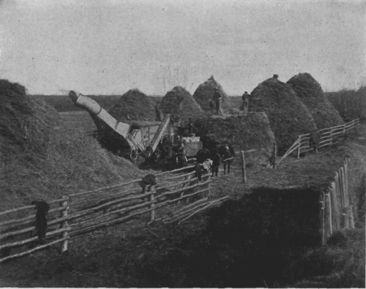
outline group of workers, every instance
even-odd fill
[[[214,108],[216,114],[218,115],[222,115],[223,114],[221,106],[222,106],[222,94],[219,89],[220,88],[215,88],[212,98],[212,100],[210,100],[210,107],[213,111]],[[245,115],[248,111],[249,107],[249,101],[251,97],[251,96],[246,90],[242,96],[242,103],[240,108],[244,113]],[[272,77],[273,80],[278,81],[279,74],[274,74]]]
[[[216,145],[210,148],[205,147],[198,152],[196,157],[197,161],[197,166],[199,166],[209,162],[211,165],[210,169],[204,168],[208,171],[212,170],[211,171],[211,176],[218,176],[219,168],[221,163],[223,163],[224,170],[224,174],[230,173],[231,164],[234,158],[235,153],[233,147],[230,145],[226,144],[220,146]]]
[[[213,93],[212,99],[209,104],[210,104],[210,108],[215,110],[215,114],[220,115],[224,114],[223,113],[222,108],[222,94],[217,87],[216,89],[215,87],[214,95]],[[246,90],[242,96],[242,103],[240,109],[245,113],[243,114],[247,114],[249,106],[250,95]]]

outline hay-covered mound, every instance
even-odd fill
[[[30,202],[37,199],[52,200],[64,195],[86,189],[91,189],[113,184],[137,177],[141,172],[125,159],[116,157],[102,148],[94,137],[90,136],[90,128],[85,125],[81,116],[86,116],[88,121],[93,122],[87,113],[73,112],[67,113],[61,117],[53,108],[36,97],[32,97],[26,94],[25,88],[21,85],[4,80],[0,80],[0,187],[1,194],[0,211],[13,207],[30,204]]]
[[[219,117],[212,117],[199,119],[195,121],[195,126],[197,129],[199,136],[203,137],[208,136],[212,137],[221,144],[226,143],[234,145],[236,151],[243,150],[248,150],[255,149],[255,153],[247,154],[253,159],[253,163],[261,164],[267,162],[271,154],[275,140],[267,115],[261,111],[256,113],[249,113],[246,115],[225,117],[227,118]],[[254,161],[255,158],[258,161]]]
[[[14,157],[14,155],[21,156],[29,154],[29,157],[39,157],[46,152],[50,133],[53,126],[57,123],[58,117],[57,112],[43,102],[32,98],[26,94],[25,88],[21,85],[16,83],[12,83],[6,80],[0,80],[0,136],[1,156],[5,161]]]
[[[224,91],[221,85],[215,80],[213,76],[210,77],[210,78],[203,83],[199,85],[193,95],[194,98],[200,106],[202,110],[212,113],[215,110],[210,107],[210,103],[213,99],[213,96],[215,92],[215,89],[218,89],[222,97],[221,107],[223,112],[226,113],[231,113],[232,111],[228,97]]]
[[[330,127],[342,124],[344,123],[342,118],[338,112],[325,96],[321,87],[319,83],[308,73],[300,73],[292,77],[287,83],[291,86],[302,101],[308,108],[319,130],[320,129]]]
[[[190,118],[194,119],[202,117],[203,111],[195,100],[187,90],[180,86],[176,86],[165,95],[162,100],[160,104],[160,110],[165,114],[170,114],[176,118],[180,120],[186,120]]]
[[[132,89],[122,95],[118,102],[107,111],[119,121],[141,120],[148,121],[152,121],[156,120],[156,116],[155,105],[154,101],[149,97],[143,93],[136,89]]]
[[[275,136],[278,147],[278,152],[281,154],[285,152],[293,143],[299,134],[306,133],[317,130],[317,127],[314,120],[307,107],[302,102],[291,87],[291,86],[276,79],[271,78],[261,83],[252,91],[249,106],[249,111],[264,111],[268,116],[270,124]]]

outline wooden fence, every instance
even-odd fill
[[[158,184],[143,192],[140,183],[140,179],[112,186],[104,187],[93,190],[74,193],[48,203],[50,207],[47,223],[48,226],[45,241],[41,244],[38,239],[35,224],[36,211],[33,205],[0,212],[0,262],[29,254],[58,244],[62,252],[68,251],[69,239],[103,228],[133,220],[149,223],[159,221],[168,223],[173,222],[182,222],[194,215],[212,206],[216,205],[228,197],[222,197],[215,200],[209,195],[211,178],[209,174],[204,175],[200,181],[196,178],[193,165],[171,171],[155,174]]]
[[[316,134],[319,138],[319,141],[317,145],[317,149],[321,149],[326,147],[331,146],[337,143],[345,136],[350,133],[350,131],[357,129],[360,123],[359,119],[355,119],[351,121],[344,124],[328,128],[325,128],[317,131]],[[284,159],[292,154],[296,153],[299,159],[301,154],[314,150],[314,148],[311,144],[311,137],[313,136],[309,133],[299,135],[293,144],[286,152],[281,158],[278,163],[282,162]]]
[[[346,158],[343,165],[336,173],[334,179],[331,183],[330,187],[324,192],[322,193],[320,202],[321,204],[321,229],[322,243],[325,244],[328,238],[337,230],[344,229],[355,228],[354,216],[354,212],[352,203],[352,199],[349,192],[349,159]]]

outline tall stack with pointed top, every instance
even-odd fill
[[[215,80],[213,76],[210,77],[210,78],[203,83],[199,85],[193,95],[194,98],[204,111],[209,112],[213,112],[213,109],[211,107],[210,102],[212,102],[214,94],[216,89],[218,90],[222,97],[221,107],[223,112],[226,113],[231,113],[232,110],[229,103],[228,98],[221,85]]]
[[[159,107],[161,111],[165,114],[171,114],[175,118],[181,120],[187,120],[190,118],[195,119],[201,117],[204,113],[199,105],[192,96],[189,92],[182,87],[176,86],[165,95],[162,100]]]
[[[314,119],[306,106],[302,102],[290,85],[282,82],[275,78],[270,78],[261,83],[252,91],[249,106],[250,111],[264,111],[268,115],[272,129],[275,135],[279,153],[284,153],[293,143],[299,134],[311,132],[317,129]]]
[[[338,125],[345,123],[342,118],[338,112],[325,96],[321,87],[319,83],[308,73],[299,73],[291,78],[287,83],[292,87],[298,96],[307,107],[312,115],[316,124],[319,129],[330,127]]]

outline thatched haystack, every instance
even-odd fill
[[[37,154],[45,154],[49,140],[49,136],[52,128],[58,122],[58,114],[54,109],[43,102],[33,98],[26,94],[25,88],[21,85],[16,83],[12,83],[6,80],[0,80],[0,148],[1,156],[5,159],[12,158],[16,155],[19,156],[29,154],[30,157],[34,157]]]
[[[216,88],[222,96],[221,108],[224,113],[231,113],[231,109],[229,100],[221,85],[215,80],[213,76],[210,77],[210,78],[203,83],[199,85],[193,95],[194,98],[200,106],[204,111],[212,113],[214,110],[211,108],[210,103],[213,99],[213,97]]]
[[[173,119],[178,119],[184,121],[190,118],[195,119],[201,117],[204,112],[202,110],[198,104],[188,91],[182,87],[176,86],[165,95],[162,100],[159,107],[161,111],[165,114],[170,114],[175,118]]]
[[[342,124],[344,123],[342,118],[338,112],[325,96],[321,87],[319,83],[308,73],[299,73],[291,78],[287,83],[292,87],[298,96],[307,107],[312,115],[315,122],[319,130],[320,129],[330,127]]]
[[[279,154],[284,153],[293,143],[299,134],[311,132],[317,129],[314,119],[306,106],[302,102],[290,85],[282,82],[274,78],[271,78],[261,83],[252,91],[249,106],[249,111],[264,111],[268,116],[270,124],[276,138]]]
[[[221,144],[226,143],[234,145],[236,150],[250,150],[255,149],[255,153],[248,154],[253,162],[259,164],[267,163],[269,158],[271,155],[275,138],[270,126],[268,118],[266,114],[262,112],[256,113],[249,113],[246,115],[225,117],[227,118],[218,117],[203,118],[195,121],[195,127],[197,128],[198,134],[202,137],[210,136],[212,137]],[[258,161],[254,161],[255,158]]]
[[[87,113],[72,113],[60,116],[54,109],[38,98],[27,95],[24,86],[4,80],[0,80],[0,187],[1,194],[0,211],[13,207],[24,205],[29,205],[31,201],[38,199],[51,200],[67,194],[111,184],[133,178],[140,174],[139,170],[126,160],[116,157],[107,151],[102,149],[96,139],[89,135],[90,129],[83,121],[83,115],[89,123],[93,123]]]
[[[146,121],[156,121],[155,102],[149,97],[137,89],[132,89],[122,95],[118,102],[107,111],[119,121],[141,120]]]

